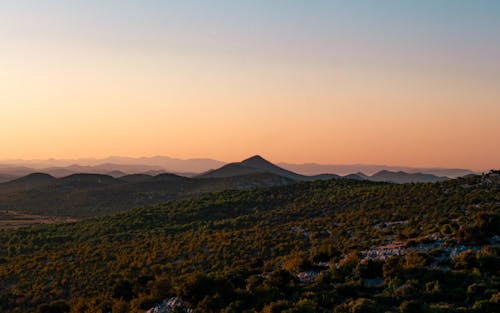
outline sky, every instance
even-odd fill
[[[230,1],[78,0],[0,1],[0,159],[27,159],[165,155],[180,158],[207,157],[228,162],[259,153],[271,160],[295,163],[311,162],[337,164],[361,163],[429,167],[460,167],[481,170],[500,167],[500,9],[500,0],[427,0],[411,1],[389,0],[316,1],[276,0]]]

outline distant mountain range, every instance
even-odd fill
[[[445,176],[451,178],[461,177],[472,174],[480,174],[468,169],[431,168],[421,168],[397,166],[377,165],[361,164],[341,165],[308,163],[302,164],[278,163],[278,165],[292,171],[305,175],[316,175],[322,173],[335,173],[339,175],[347,175],[351,173],[363,173],[368,175],[372,175],[378,172],[383,171],[431,174],[437,176]]]
[[[256,155],[241,162],[227,164],[216,170],[211,170],[195,177],[202,178],[218,178],[244,175],[262,173],[270,173],[279,176],[298,181],[307,181],[319,179],[328,179],[339,178],[339,176],[334,174],[326,174],[311,176],[307,176],[298,174],[280,167],[266,160],[260,156]]]
[[[228,163],[207,158],[191,159],[179,159],[161,156],[153,157],[134,158],[126,157],[112,157],[101,159],[76,159],[22,160],[16,160],[0,161],[0,183],[4,182],[36,172],[41,172],[49,174],[55,177],[62,177],[79,173],[89,173],[110,175],[116,178],[131,174],[146,174],[154,176],[163,173],[172,173],[189,177],[198,175],[202,177],[234,175],[230,173],[243,174],[256,171],[253,162],[262,163],[261,160],[251,158],[239,163]],[[421,168],[377,165],[364,165],[360,164],[348,165],[335,165],[308,163],[304,164],[277,163],[277,166],[267,161],[267,165],[259,164],[260,170],[264,172],[269,171],[271,164],[274,168],[271,172],[281,176],[297,180],[328,179],[346,175],[355,179],[366,178],[381,171],[396,172],[402,172],[410,174],[429,174],[434,176],[454,178],[478,173],[467,169]],[[420,181],[417,175],[412,180]],[[426,177],[422,177],[426,182]]]
[[[156,172],[161,170],[149,167],[145,168],[138,165],[125,165],[128,170],[140,170],[149,169],[154,175],[145,173],[127,174],[109,164],[94,166],[70,166],[63,169],[79,170],[114,169],[113,174],[83,173],[72,174],[58,178],[48,173],[33,173],[0,184],[0,209],[33,214],[84,217],[116,212],[144,205],[164,202],[172,199],[190,197],[203,192],[212,192],[233,189],[244,189],[284,185],[304,181],[346,178],[350,179],[400,183],[419,182],[435,182],[450,179],[429,174],[381,171],[370,176],[360,173],[349,174],[344,177],[333,174],[323,174],[310,176],[298,174],[278,166],[257,155],[240,162],[226,164],[214,170],[190,177],[183,176],[170,173]],[[52,172],[65,173],[61,168],[52,168]]]
[[[292,180],[269,173],[252,174],[222,178],[191,178],[170,174],[161,174],[154,176],[143,174],[136,174],[128,175],[117,178],[108,175],[96,174],[75,174],[60,178],[56,178],[50,175],[42,173],[34,173],[17,179],[0,184],[0,210],[10,210],[22,213],[53,216],[89,217],[117,212],[146,205],[160,203],[174,199],[192,197],[201,193],[228,190],[246,189],[284,185],[292,183]]]
[[[269,173],[297,181],[306,181],[332,179],[344,178],[362,180],[367,180],[381,182],[406,183],[419,182],[436,182],[451,179],[447,177],[421,173],[408,173],[401,171],[395,172],[384,170],[376,173],[370,176],[360,172],[343,176],[344,177],[334,174],[325,173],[313,175],[302,175],[288,170],[278,166],[266,160],[260,156],[257,155],[240,162],[227,164],[218,169],[209,171],[195,177],[200,178],[220,178],[262,173]]]
[[[35,169],[39,172],[43,170],[63,168],[73,171],[79,171],[78,166],[83,167],[89,167],[93,170],[110,172],[116,170],[122,171],[128,173],[134,173],[143,172],[151,170],[160,170],[163,172],[188,173],[201,173],[213,168],[217,168],[225,164],[224,162],[206,158],[186,159],[179,159],[162,156],[144,157],[137,158],[113,156],[113,157],[98,159],[87,158],[77,159],[60,159],[38,160],[10,160],[0,161],[0,172],[3,173],[3,169],[15,167]],[[88,169],[83,170],[88,172]]]

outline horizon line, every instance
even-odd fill
[[[52,157],[44,158],[12,158],[0,159],[0,164],[4,164],[7,162],[23,162],[68,161],[92,160],[97,161],[115,158],[126,158],[135,160],[157,158],[168,158],[174,160],[184,161],[197,160],[203,160],[220,162],[226,164],[237,162],[247,159],[249,157],[239,160],[225,161],[208,157],[196,157],[184,158],[168,156],[168,155],[155,154],[153,155],[134,156],[118,155],[111,155],[103,157],[90,157],[56,158]],[[302,162],[277,161],[271,163],[290,165],[309,165],[332,166],[359,166],[394,167],[417,169],[436,170],[436,169],[459,170],[467,170],[475,172],[487,172],[496,169],[495,167],[491,168],[484,168],[478,169],[466,167],[447,167],[431,165],[421,166],[410,165],[392,164],[366,163],[338,163],[330,162],[326,163],[310,161]],[[63,166],[64,167],[74,165],[82,165],[75,162],[74,164]],[[263,156],[259,154],[254,154],[248,157],[256,156]],[[264,156],[263,158],[267,160]]]

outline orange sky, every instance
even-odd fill
[[[193,48],[185,44],[167,42],[157,46],[125,42],[120,45],[109,45],[83,37],[36,35],[12,36],[0,42],[0,159],[105,157],[111,155],[136,156],[164,155],[183,158],[208,157],[226,161],[240,160],[254,154],[261,154],[273,161],[349,164],[360,163],[417,166],[465,167],[478,170],[500,167],[500,76],[497,63],[492,66],[459,54],[455,55],[446,49],[425,52],[423,60],[404,51],[388,57],[384,49],[365,56],[345,54],[323,54],[311,50],[284,52],[290,42],[278,47],[266,42],[270,47],[248,51],[240,47],[216,45],[230,39],[216,32],[216,42]],[[258,37],[250,40],[265,43]]]

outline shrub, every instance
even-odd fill
[[[430,307],[425,303],[421,301],[417,300],[412,300],[410,301],[406,301],[402,302],[399,308],[401,313],[430,313],[431,311]]]

